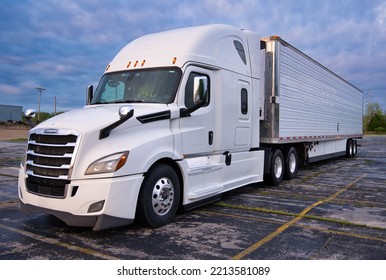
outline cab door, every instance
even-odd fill
[[[202,155],[209,154],[213,151],[215,135],[215,125],[214,102],[215,98],[213,94],[213,73],[209,70],[193,66],[189,66],[186,70],[181,84],[178,102],[180,109],[180,129],[182,144],[182,153],[186,156]],[[197,91],[202,91],[206,85],[207,91],[203,94],[206,96],[199,96]],[[197,86],[199,82],[201,86]]]

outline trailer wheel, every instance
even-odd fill
[[[177,175],[173,168],[167,165],[155,165],[148,173],[149,175],[144,179],[139,196],[137,211],[140,220],[146,225],[153,227],[160,227],[167,224],[172,220],[176,213],[179,205],[180,191],[180,183]]]
[[[294,147],[290,147],[287,153],[285,160],[285,178],[289,180],[290,180],[296,177],[298,169],[298,158],[296,150]]]
[[[358,151],[358,147],[357,140],[353,140],[353,156],[357,156],[356,155]]]
[[[283,155],[280,149],[276,149],[273,153],[271,159],[270,167],[269,180],[272,185],[277,186],[281,183],[284,175],[284,162]]]
[[[352,139],[348,139],[346,145],[346,157],[349,158],[353,157],[354,153],[354,148],[353,141]]]

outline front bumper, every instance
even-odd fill
[[[34,212],[44,213],[53,215],[63,221],[69,226],[73,226],[92,227],[94,231],[98,231],[110,228],[128,225],[132,223],[134,219],[128,219],[110,216],[109,215],[87,216],[74,215],[70,213],[40,207],[29,204],[24,204],[21,200],[20,204],[22,212],[28,215]]]
[[[25,185],[26,177],[21,170],[19,176],[18,190],[21,203],[21,209],[23,213],[29,214],[36,212],[51,214],[62,220],[69,226],[77,226],[92,227],[95,231],[119,226],[128,225],[134,221],[138,197],[143,178],[142,174],[114,178],[98,179],[74,180],[67,186],[66,195],[64,198],[47,197],[28,192]],[[102,209],[96,209],[92,206],[100,203]],[[72,191],[76,188],[76,192]]]

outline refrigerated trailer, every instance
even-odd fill
[[[362,138],[362,91],[319,63],[275,35],[270,37],[261,39],[263,54],[265,61],[264,90],[260,91],[263,96],[261,100],[262,111],[260,115],[261,124],[260,133],[260,145],[266,150],[265,169],[270,175],[269,180],[275,184],[280,184],[282,171],[275,171],[275,160],[279,161],[277,168],[281,169],[283,157],[285,171],[283,175],[289,179],[295,178],[299,160],[305,164],[334,157],[345,155],[352,158],[357,152],[357,139]]]
[[[307,164],[314,161],[343,155],[351,157],[357,153],[357,139],[362,138],[362,91],[277,36],[262,37],[252,32],[225,25],[216,24],[174,30],[143,36],[131,42],[120,51],[107,67],[95,91],[89,86],[86,106],[54,117],[34,127],[29,134],[27,150],[19,172],[18,190],[22,211],[29,214],[35,211],[52,214],[72,226],[86,226],[98,230],[130,224],[137,218],[151,227],[158,227],[171,222],[179,207],[189,209],[219,199],[222,193],[249,184],[265,181],[278,186],[284,178],[291,179],[296,176],[299,164]],[[33,116],[33,111],[28,111],[27,117]]]

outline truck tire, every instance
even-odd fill
[[[358,147],[357,140],[353,140],[353,156],[357,156],[356,155],[358,151]]]
[[[354,151],[353,141],[352,139],[348,139],[346,145],[346,157],[349,158],[353,157]]]
[[[282,151],[279,149],[277,149],[273,151],[271,158],[270,166],[269,181],[271,185],[278,186],[282,181],[284,174],[284,161]]]
[[[178,176],[172,167],[163,164],[159,164],[150,169],[144,180],[140,191],[137,208],[138,217],[142,223],[148,226],[156,228],[168,224],[174,217],[177,211],[179,205],[180,191],[180,184]]]
[[[284,175],[286,179],[290,180],[296,177],[298,169],[298,156],[295,148],[291,146],[287,152],[285,160],[285,173]]]

